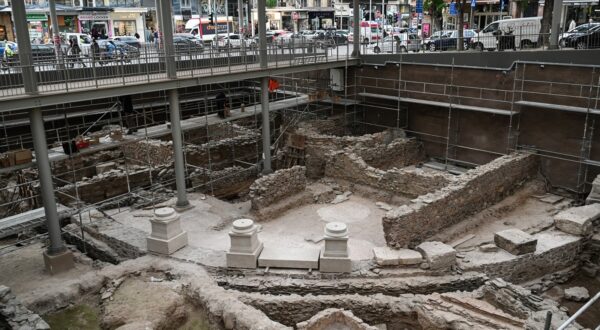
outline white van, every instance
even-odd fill
[[[514,43],[515,47],[526,48],[532,48],[537,46],[538,39],[541,28],[541,16],[537,17],[532,17],[512,19],[506,19],[493,22],[488,25],[475,36],[471,40],[471,46],[478,50],[493,50],[497,48],[498,37],[504,35],[513,35],[515,38]]]

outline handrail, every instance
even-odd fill
[[[600,292],[599,292],[583,306],[574,314],[557,329],[558,330],[563,330],[573,322],[574,322],[577,317],[578,317],[590,307],[599,299],[600,299]]]

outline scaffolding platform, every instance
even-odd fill
[[[25,230],[37,227],[43,225],[45,220],[45,212],[44,208],[39,208],[1,219],[0,220],[0,239],[16,234]],[[61,204],[57,204],[57,210],[60,218],[70,216],[72,209]]]

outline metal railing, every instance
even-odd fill
[[[599,299],[600,299],[600,292],[599,292],[593,297],[574,314],[566,321],[559,327],[558,326],[557,330],[563,330],[565,329],[571,324],[582,314],[589,308]]]
[[[167,80],[166,64],[167,56],[162,48],[149,44],[133,50],[118,49],[111,52],[105,51],[95,54],[88,50],[82,55],[67,55],[56,58],[52,56],[34,57],[33,68],[36,75],[39,93],[60,92],[124,85],[149,83],[160,80]],[[219,47],[177,47],[174,55],[177,71],[177,78],[190,78],[260,70],[258,44],[242,42],[238,45],[223,45]],[[286,44],[271,44],[267,45],[268,68],[288,67],[314,63],[322,63],[349,59],[352,52],[352,44],[336,45],[324,45],[311,42],[298,44],[293,41]],[[3,60],[0,70],[0,97],[20,96],[26,94],[22,79],[23,67],[17,56]]]

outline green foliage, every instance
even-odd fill
[[[423,6],[424,11],[427,12],[433,12],[434,15],[441,15],[444,7],[446,6],[444,0],[425,0]]]
[[[266,7],[271,8],[273,8],[277,6],[277,0],[266,0]]]

